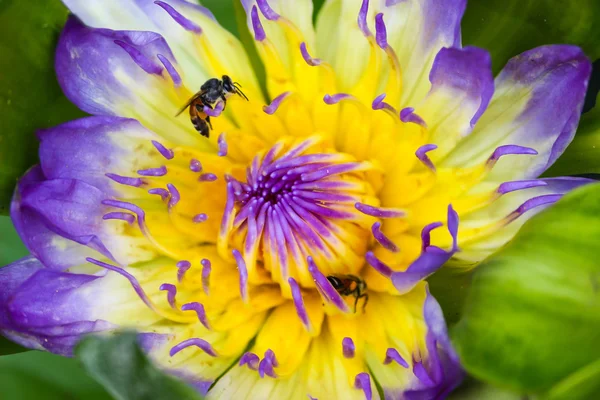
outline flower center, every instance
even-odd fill
[[[301,141],[288,139],[277,142],[273,147],[257,155],[245,172],[245,176],[227,176],[227,203],[222,222],[219,249],[223,256],[231,257],[232,251],[242,272],[247,272],[248,281],[256,284],[272,282],[282,283],[282,292],[290,297],[289,278],[293,278],[303,287],[316,287],[309,271],[307,258],[311,257],[324,275],[359,274],[370,240],[370,227],[377,219],[356,209],[357,203],[378,206],[374,185],[378,174],[375,166],[369,162],[359,162],[351,155],[337,152],[320,137],[312,137]]]

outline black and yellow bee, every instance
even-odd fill
[[[179,111],[175,116],[179,115],[189,107],[189,111],[190,119],[195,129],[204,137],[209,137],[210,130],[213,129],[210,120],[210,116],[204,112],[204,106],[211,108],[221,99],[225,106],[227,97],[236,94],[248,100],[247,96],[241,91],[241,86],[238,82],[233,82],[229,76],[223,74],[222,79],[214,78],[209,79],[201,86],[200,91],[195,94]]]

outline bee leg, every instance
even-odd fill
[[[206,122],[207,122],[211,130],[213,130],[213,128],[212,124],[210,120],[210,116],[207,116],[206,118]]]
[[[369,298],[369,295],[366,293],[365,293],[357,298],[358,301],[358,298],[365,298],[363,305],[363,313],[365,312],[366,306],[368,302]],[[356,304],[355,306],[355,311],[356,309]]]
[[[354,313],[356,313],[357,307],[357,305],[359,298],[363,297],[361,296],[355,296],[354,309]]]

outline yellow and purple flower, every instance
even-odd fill
[[[538,179],[573,139],[592,66],[579,48],[563,45],[541,47],[516,56],[494,81],[487,51],[460,45],[460,23],[467,0],[327,0],[313,28],[311,0],[240,0],[266,72],[267,96],[263,94],[240,42],[217,23],[209,10],[184,0],[64,1],[73,13],[60,36],[55,68],[66,97],[92,116],[39,132],[41,161],[19,181],[11,209],[13,222],[32,255],[0,270],[0,331],[23,346],[69,355],[82,335],[133,328],[139,331],[141,344],[159,365],[194,384],[207,398],[441,399],[462,380],[461,365],[449,342],[443,317],[424,280],[443,266],[469,268],[509,241],[528,217],[558,200],[566,192],[588,182],[578,178]],[[175,114],[207,79],[227,74],[241,84],[250,101],[235,96],[207,111],[214,127],[208,140],[197,133],[186,116]],[[336,290],[334,277],[348,285],[348,292]]]

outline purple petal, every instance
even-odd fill
[[[58,80],[66,96],[81,109],[91,114],[108,115],[122,113],[122,103],[136,104],[140,108],[146,107],[134,89],[143,90],[154,85],[152,74],[160,73],[164,68],[156,55],[160,54],[168,59],[173,66],[177,64],[165,40],[158,34],[151,32],[112,31],[105,29],[96,29],[85,27],[76,17],[69,17],[59,40],[55,63]],[[127,82],[133,82],[133,86],[127,85],[117,77],[117,73],[128,78]]]
[[[474,47],[461,48],[444,48],[440,50],[435,59],[429,76],[431,88],[424,102],[419,108],[418,112],[430,126],[430,135],[428,141],[438,146],[434,159],[439,160],[454,149],[457,143],[470,134],[473,127],[483,114],[489,104],[494,92],[494,83],[491,66],[491,57],[487,51]]]
[[[111,195],[120,195],[119,187],[104,175],[110,173],[128,175],[132,173],[128,160],[136,155],[131,148],[119,145],[119,137],[125,137],[129,140],[133,140],[150,149],[150,140],[156,138],[156,135],[142,127],[140,123],[132,119],[104,116],[93,116],[65,123],[55,127],[38,131],[38,136],[41,142],[39,152],[41,164],[45,176],[49,179],[56,179],[60,178],[81,180]]]
[[[83,335],[90,333],[116,329],[115,325],[98,318],[100,314],[95,306],[102,285],[100,277],[87,275],[66,273],[45,269],[35,258],[27,258],[0,269],[0,283],[3,289],[0,294],[0,332],[20,344],[35,349],[46,349],[62,355],[71,356],[73,348]]]
[[[524,157],[499,160],[488,180],[497,181],[528,179],[535,178],[551,165],[565,149],[572,139],[579,120],[591,70],[591,63],[578,47],[566,45],[551,45],[539,47],[526,52],[510,60],[497,78],[495,83],[498,95],[494,98],[472,134],[450,155],[448,162],[453,165],[462,164],[473,165],[484,161],[484,154],[491,146],[516,145],[534,148],[539,154],[535,157]],[[516,117],[499,122],[497,117],[502,114]],[[523,104],[523,93],[529,93],[529,97],[525,97],[527,103]]]
[[[413,371],[419,377],[420,381],[417,388],[405,391],[404,395],[406,399],[414,400],[426,398],[444,398],[461,383],[464,376],[458,357],[451,345],[442,311],[436,300],[432,297],[428,288],[423,310],[425,322],[427,325],[426,344],[428,351],[428,358],[423,362],[415,363]]]
[[[103,227],[103,217],[107,210],[99,204],[106,195],[96,188],[81,181],[62,179],[56,179],[33,184],[22,185],[19,192],[20,200],[18,206],[22,217],[27,218],[16,227],[28,230],[20,233],[33,251],[43,253],[44,249],[38,246],[51,246],[51,243],[45,242],[48,238],[44,236],[38,237],[27,228],[38,226],[39,233],[43,235],[45,230],[39,225],[40,221],[45,228],[58,235],[77,243],[84,245],[105,255],[112,259],[111,253],[106,247],[102,240],[106,234]],[[39,243],[38,239],[43,239]]]
[[[466,101],[472,102],[476,104],[475,112],[470,121],[471,128],[477,122],[486,109],[494,93],[494,81],[491,68],[491,58],[488,52],[476,47],[466,47],[462,49],[456,48],[443,48],[437,55],[429,75],[433,91],[443,88],[448,89],[466,96]],[[465,108],[464,102],[461,106]]]
[[[86,257],[97,253],[91,249],[71,240],[65,239],[48,228],[44,218],[35,210],[25,207],[21,208],[21,192],[31,186],[36,186],[46,180],[40,167],[36,166],[29,170],[19,182],[11,204],[11,219],[19,235],[30,252],[49,268],[61,270],[84,263]],[[58,241],[61,246],[55,246]]]

